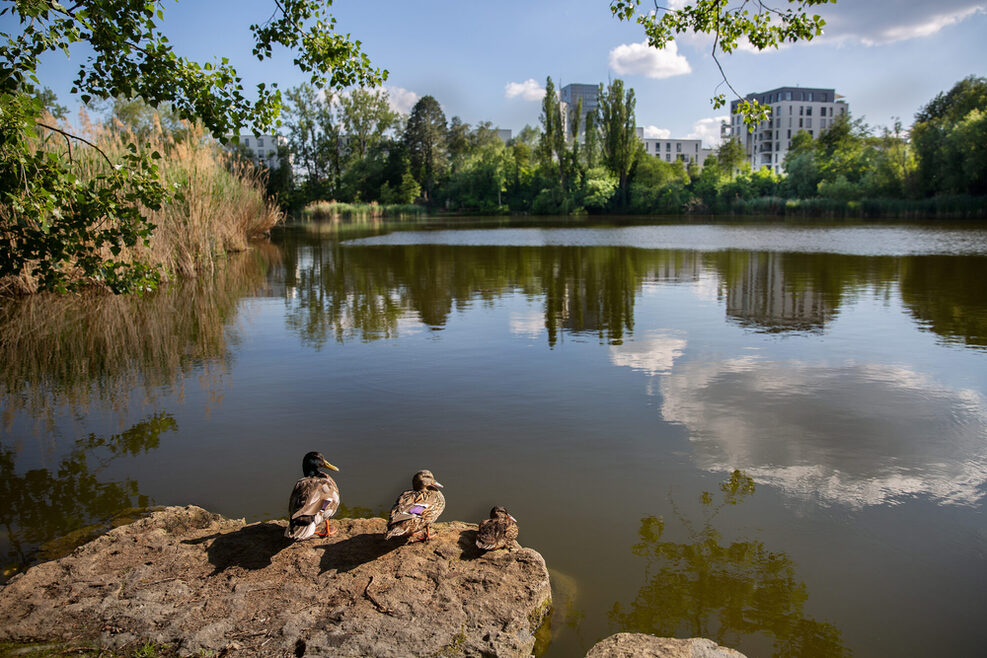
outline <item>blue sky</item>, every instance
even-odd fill
[[[390,71],[386,85],[396,106],[406,111],[417,98],[430,93],[440,102],[449,118],[456,114],[469,124],[484,121],[517,131],[527,123],[537,126],[540,109],[539,93],[550,74],[558,87],[571,82],[596,83],[619,77],[636,90],[638,123],[652,136],[697,137],[714,142],[722,112],[710,104],[721,78],[709,54],[709,40],[692,36],[681,38],[664,53],[646,47],[641,27],[612,19],[607,0],[506,0],[484,3],[442,0],[338,0],[333,6],[339,29],[360,40],[374,64]],[[917,109],[967,75],[987,76],[987,0],[841,0],[820,10],[829,23],[824,36],[813,42],[760,53],[738,52],[721,58],[732,85],[743,94],[788,85],[833,88],[845,97],[852,114],[875,126],[889,125],[895,115],[909,126]],[[305,80],[284,55],[262,64],[251,58],[249,24],[267,19],[274,4],[269,0],[164,0],[164,29],[179,54],[203,61],[229,57],[250,88],[259,81],[276,81],[285,88]],[[73,106],[69,94],[71,79],[86,53],[77,50],[69,60],[57,53],[46,58],[40,81],[55,90],[63,104]]]

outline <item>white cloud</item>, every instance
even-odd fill
[[[545,89],[536,81],[532,78],[522,82],[511,82],[505,85],[505,96],[508,98],[514,98],[519,96],[526,101],[539,101],[543,99],[545,94]]]
[[[388,86],[384,88],[388,92],[391,109],[402,114],[408,114],[419,99],[418,93],[399,87]]]
[[[704,147],[708,148],[717,146],[721,143],[720,130],[721,122],[730,120],[728,115],[700,119],[693,124],[693,131],[686,136],[687,139],[701,139]]]
[[[670,42],[661,50],[652,47],[646,41],[638,43],[626,44],[618,46],[609,52],[609,65],[617,73],[623,75],[642,75],[650,78],[661,79],[691,73],[691,68],[685,57],[679,54],[676,43]]]
[[[668,139],[671,135],[671,131],[668,129],[659,128],[652,125],[644,127],[644,138]]]
[[[978,14],[987,12],[987,4],[981,0],[939,0],[933,3],[922,0],[896,0],[891,7],[887,3],[873,2],[854,3],[821,9],[820,13],[827,22],[823,37],[817,39],[821,42],[856,42],[870,46],[879,45],[934,35],[945,28]]]

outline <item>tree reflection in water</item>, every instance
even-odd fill
[[[803,609],[808,596],[806,585],[798,580],[792,560],[786,553],[769,551],[762,542],[754,540],[726,542],[712,522],[723,509],[741,503],[755,492],[755,482],[741,470],[735,470],[727,481],[721,483],[718,501],[711,492],[703,492],[700,499],[703,511],[702,526],[697,526],[683,516],[673,502],[676,517],[688,534],[688,541],[681,543],[665,539],[666,524],[663,518],[651,516],[642,519],[639,531],[640,542],[633,547],[633,553],[647,559],[645,584],[630,605],[614,604],[609,617],[622,631],[647,633],[660,636],[707,637],[727,646],[736,646],[746,637],[771,636],[774,656],[841,656],[849,653],[842,645],[841,633],[834,625],[808,618]]]
[[[105,481],[99,476],[115,459],[125,456],[134,456],[158,448],[162,433],[177,430],[177,423],[171,415],[162,411],[134,425],[122,433],[106,437],[93,434],[77,440],[71,450],[54,469],[40,468],[21,473],[17,470],[15,451],[0,444],[0,524],[6,537],[0,543],[3,550],[4,576],[9,575],[38,558],[50,559],[65,553],[106,529],[104,522],[125,510],[146,507],[149,502],[147,496],[141,495],[136,481],[129,478],[119,481]],[[79,530],[98,521],[100,526]],[[77,531],[71,538],[66,536]]]

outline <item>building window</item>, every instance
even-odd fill
[[[682,149],[681,148],[682,144],[679,142],[677,142],[676,145],[676,151],[677,153],[681,153]]]
[[[786,91],[785,94],[785,99],[786,101],[790,101],[792,99],[791,97],[792,95],[790,91]]]
[[[808,101],[813,101],[813,92],[808,92]]]
[[[248,148],[249,148],[250,144],[250,139],[248,138],[244,138],[244,146]]]
[[[667,142],[666,145],[666,151],[670,151],[671,149],[671,142]]]
[[[790,141],[791,137],[791,132],[790,128],[787,132],[787,137]]]
[[[812,116],[812,107],[810,106],[806,108],[806,116]]]
[[[257,145],[258,147],[262,147],[264,146],[264,142],[263,138],[258,138],[257,141]]]
[[[812,129],[812,120],[811,118],[807,118],[806,121],[806,128]]]
[[[799,124],[799,128],[803,128],[803,121],[805,121],[801,118],[800,117]]]
[[[800,116],[804,115],[805,107],[800,105]]]

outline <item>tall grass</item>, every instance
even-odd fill
[[[787,199],[779,197],[765,197],[750,199],[734,199],[730,205],[730,213],[739,215],[778,216],[812,218],[919,219],[933,218],[942,219],[974,219],[987,217],[987,198],[964,195],[953,195],[911,200],[907,199],[869,198],[859,200],[843,200],[820,197],[805,199]]]
[[[157,161],[160,180],[178,193],[158,210],[141,207],[141,214],[156,226],[148,246],[140,244],[132,248],[125,248],[117,258],[126,259],[135,258],[161,267],[166,280],[211,271],[230,253],[245,250],[250,239],[266,233],[284,217],[276,202],[266,197],[264,173],[249,163],[233,160],[201,126],[186,123],[184,129],[173,133],[163,130],[156,116],[151,127],[137,134],[116,120],[101,124],[93,123],[83,112],[77,126],[63,126],[67,131],[91,141],[114,163],[121,162],[132,142],[143,152],[157,151],[162,157]],[[93,148],[77,143],[70,147],[61,136],[48,133],[38,146],[56,153],[67,162],[75,175],[84,182],[107,171],[111,165]],[[19,292],[35,292],[34,283],[22,278]],[[108,248],[103,256],[111,257]]]
[[[307,221],[337,221],[341,220],[364,221],[385,218],[399,219],[420,218],[425,215],[424,207],[411,204],[392,204],[382,205],[375,202],[367,203],[344,203],[333,201],[316,201],[308,204],[302,209],[302,220]]]

